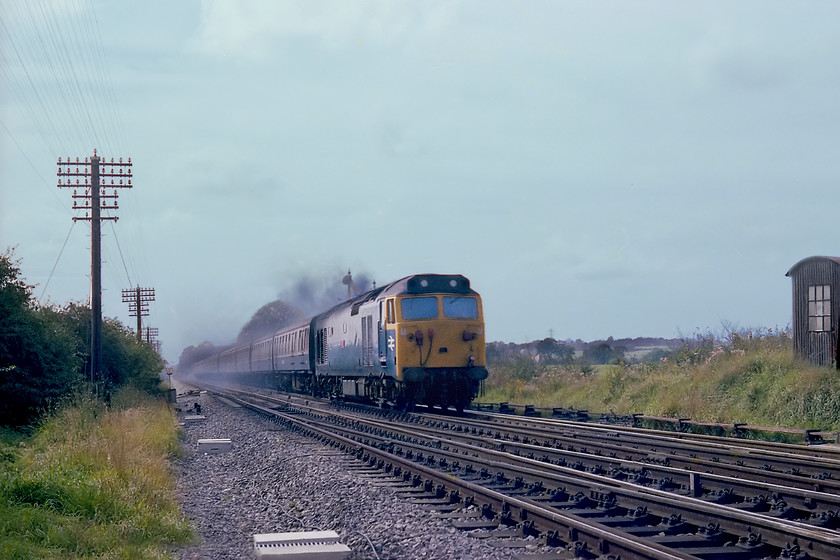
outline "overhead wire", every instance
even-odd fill
[[[64,208],[71,216],[72,213],[63,202],[58,195],[55,189],[50,186],[39,172],[37,167],[31,160],[20,144],[8,128],[1,118],[0,123],[4,129],[30,166],[41,181],[41,182],[49,191],[54,198],[60,203],[60,207]]]
[[[126,133],[116,97],[115,88],[106,86],[113,83],[107,53],[104,48],[100,31],[101,27],[96,14],[95,5],[92,1],[89,5],[92,18],[83,18],[87,25],[87,32],[99,39],[93,42],[93,50],[96,63],[94,67],[98,75],[93,84],[99,85],[102,90],[102,98],[108,102],[103,104],[106,109],[103,114],[112,122],[106,124],[108,130],[116,133],[115,145],[110,148],[117,153],[129,153]]]
[[[59,17],[56,13],[56,4],[50,2],[46,4],[51,11],[51,17],[47,16],[44,3],[38,2],[43,22],[48,32],[48,36],[53,47],[53,52],[47,55],[48,64],[53,68],[55,58],[59,62],[58,66],[68,87],[67,92],[72,99],[72,105],[75,112],[77,125],[85,122],[88,126],[82,126],[81,130],[87,135],[88,142],[95,146],[99,144],[96,127],[94,126],[89,107],[90,103],[85,103],[85,97],[81,87],[83,72],[78,63],[71,58],[78,52],[78,44],[68,39],[64,29],[69,18]],[[70,33],[70,37],[78,37],[78,33]],[[40,37],[40,32],[36,26],[36,31]],[[27,3],[27,8],[32,4]],[[61,48],[57,43],[61,42]],[[79,54],[79,59],[83,58]]]
[[[76,88],[68,87],[73,81],[72,64],[68,57],[69,48],[59,48],[56,42],[60,37],[52,21],[46,17],[43,4],[39,2],[26,2],[24,6],[39,48],[41,66],[46,65],[52,78],[52,82],[58,86],[59,94],[69,115],[77,125],[81,122],[82,102],[77,96]],[[75,127],[75,131],[87,135],[86,140],[91,140],[89,127]],[[65,119],[56,119],[55,122],[61,122]],[[40,13],[41,19],[37,18]]]
[[[116,229],[111,221],[111,226],[115,241],[119,252],[126,275],[128,281],[128,285],[132,287],[133,283],[127,268],[122,250],[118,238]]]
[[[60,250],[55,262],[47,279],[43,288],[40,298],[38,299],[39,303],[43,301],[43,298],[60,259],[66,246],[72,232],[77,221],[73,220],[69,231]]]
[[[25,61],[21,51],[17,47],[15,36],[7,25],[2,11],[0,11],[0,26],[14,56],[22,70],[29,88],[26,87],[18,73],[12,70],[12,64],[8,63],[4,64],[4,80],[11,88],[26,108],[43,144],[53,156],[57,151],[50,140],[55,134],[54,130],[47,131],[47,123],[52,122],[52,109],[41,96],[39,89],[35,85],[33,78],[29,71],[29,66]],[[37,100],[38,105],[43,108],[42,112],[35,109],[33,100]],[[27,89],[33,93],[27,96]],[[4,48],[2,52],[6,52]]]
[[[1,49],[4,79],[20,105],[29,116],[29,121],[44,149],[50,153],[51,159],[69,155],[85,143],[91,151],[98,147],[98,154],[104,157],[129,156],[126,130],[120,113],[107,55],[100,31],[101,27],[93,3],[88,0],[70,0],[61,4],[36,0],[16,2],[4,0],[0,16],[0,26],[7,49]],[[133,236],[142,241],[127,254],[123,249],[113,223],[111,228],[125,275],[131,285],[132,276],[137,276],[136,260],[131,257],[133,252],[143,253],[145,235]],[[39,172],[30,154],[26,153],[5,122],[0,122],[43,183],[48,185]],[[142,215],[140,221],[127,219],[142,228]],[[148,269],[147,262],[143,257],[141,268]],[[111,254],[106,244],[106,254]]]
[[[101,112],[106,121],[103,125],[116,134],[111,140],[114,147],[110,155],[116,151],[123,154],[129,154],[125,131],[114,88],[103,86],[113,83],[110,72],[107,54],[103,46],[98,18],[94,4],[88,2],[91,17],[83,18],[89,33],[96,36],[98,40],[92,43],[94,55],[90,60],[95,61],[94,68],[98,79],[93,81],[102,85],[103,106],[108,109]],[[135,251],[130,252],[126,261],[126,252],[122,250],[117,235],[117,229],[112,222],[112,228],[126,275],[129,280],[129,285],[133,285],[129,268],[133,271],[136,277],[138,268],[136,259],[138,252],[142,261],[142,269],[148,270],[148,264],[145,258],[145,246],[142,242],[137,246]],[[133,189],[120,189],[120,195],[125,195],[132,203],[137,219],[132,219],[131,215],[125,217],[125,222],[128,227],[139,226],[140,234],[132,237],[141,240],[147,239],[142,232],[143,221],[141,199],[133,193]],[[87,0],[76,0],[80,3]]]

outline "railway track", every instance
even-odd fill
[[[608,556],[625,558],[755,558],[826,559],[840,557],[840,534],[837,530],[840,499],[832,477],[839,464],[830,456],[803,455],[798,446],[786,451],[665,437],[657,434],[617,431],[610,428],[588,426],[580,433],[578,427],[489,417],[443,418],[431,415],[372,413],[356,407],[340,407],[312,400],[216,390],[225,396],[295,429],[332,444],[358,457],[360,476],[370,477],[443,516],[452,516],[454,526],[490,538],[505,538],[505,546],[521,546],[536,539],[557,549],[558,558]],[[793,484],[808,481],[808,489]],[[818,467],[805,467],[816,460]]]

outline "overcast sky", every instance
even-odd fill
[[[0,0],[0,250],[13,246],[36,297],[56,303],[89,299],[90,225],[73,221],[71,191],[56,188],[57,157],[132,157],[135,188],[120,192],[118,222],[103,224],[103,313],[133,326],[120,291],[137,285],[157,291],[147,325],[158,327],[165,357],[175,363],[183,347],[203,342],[228,343],[257,309],[308,278],[339,283],[348,269],[382,284],[415,272],[464,273],[483,297],[488,341],[522,342],[539,338],[680,337],[724,328],[785,328],[791,321],[791,286],[784,273],[800,259],[814,255],[840,255],[836,209],[840,200],[840,4],[835,2],[363,1],[198,1]]]

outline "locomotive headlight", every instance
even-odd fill
[[[470,355],[468,359],[468,366],[470,367],[474,367],[475,365],[475,356],[471,355]]]

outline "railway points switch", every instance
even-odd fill
[[[207,454],[215,454],[229,452],[232,446],[230,438],[222,438],[220,439],[198,439],[198,451]]]
[[[343,560],[349,557],[351,550],[348,546],[339,541],[339,535],[334,531],[291,532],[283,533],[255,534],[253,538],[257,558],[261,560],[275,559],[280,560]]]

